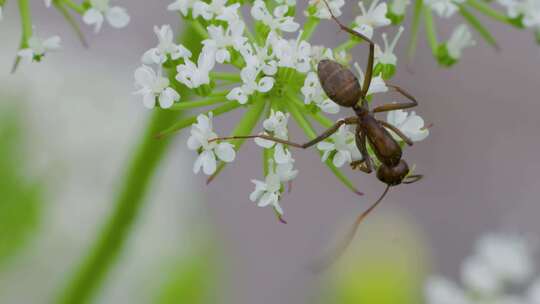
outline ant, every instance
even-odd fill
[[[318,77],[322,87],[327,96],[342,107],[352,108],[356,115],[338,121],[331,127],[315,138],[303,144],[277,138],[267,135],[259,135],[237,136],[216,138],[212,140],[222,140],[260,138],[299,148],[306,149],[326,139],[337,131],[343,125],[356,125],[355,136],[356,145],[363,156],[362,160],[351,163],[351,167],[369,174],[373,171],[374,163],[367,151],[368,142],[380,164],[376,170],[376,177],[387,186],[376,202],[359,215],[344,241],[337,249],[333,257],[337,258],[344,252],[353,238],[358,227],[364,219],[383,199],[391,187],[401,184],[410,184],[418,181],[424,176],[416,174],[409,175],[410,171],[407,163],[402,158],[402,148],[387,129],[389,129],[402,139],[409,146],[413,145],[412,141],[396,127],[384,121],[376,119],[374,114],[396,110],[412,108],[418,105],[416,99],[402,88],[394,85],[386,85],[410,100],[399,103],[386,104],[370,109],[366,98],[372,80],[374,63],[374,44],[372,40],[364,35],[342,24],[333,13],[327,2],[323,0],[327,7],[333,20],[338,24],[341,29],[369,43],[369,54],[365,76],[362,87],[352,71],[336,61],[325,59],[319,62],[317,68]]]

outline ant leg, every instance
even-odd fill
[[[395,103],[382,105],[377,107],[373,109],[373,113],[392,111],[394,110],[411,108],[417,106],[418,104],[417,100],[409,93],[403,89],[397,86],[388,84],[387,86],[392,88],[396,90],[396,91],[411,101],[409,102]]]
[[[314,145],[324,140],[336,132],[339,128],[341,126],[345,124],[357,124],[359,118],[355,117],[350,117],[337,121],[335,124],[320,135],[313,139],[307,142],[302,144],[293,142],[288,140],[285,140],[271,136],[262,134],[258,135],[235,136],[214,138],[208,141],[212,142],[220,140],[229,140],[248,139],[259,138],[268,140],[294,147],[305,149]]]
[[[372,172],[373,171],[373,167],[372,160],[370,156],[367,151],[366,145],[367,141],[367,138],[365,134],[359,130],[357,130],[356,135],[356,143],[359,150],[362,155],[363,159],[362,160],[351,163],[351,167],[353,167],[353,169],[358,169],[368,174]]]
[[[422,179],[423,177],[423,175],[417,174],[415,175],[413,175],[407,176],[403,182],[403,184],[411,184],[416,182]]]
[[[371,39],[364,35],[348,27],[341,23],[333,13],[327,1],[328,0],[322,0],[324,1],[329,12],[332,18],[339,26],[343,30],[354,36],[361,38],[369,43],[369,54],[368,61],[365,73],[365,75],[362,87],[362,96],[364,97],[366,96],[370,86],[372,78],[374,62],[374,48],[375,44]]]
[[[366,161],[362,159],[363,160],[354,161],[350,163],[351,168],[354,170],[359,170],[365,173],[369,174],[373,171],[369,169],[368,169],[366,164]]]
[[[408,137],[400,130],[398,128],[391,124],[381,120],[377,120],[380,124],[389,129],[398,135],[404,142],[410,146],[414,145],[413,144],[413,141]]]

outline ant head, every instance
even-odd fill
[[[377,171],[377,178],[382,182],[390,186],[400,185],[409,172],[409,168],[407,164],[404,160],[400,160],[400,161],[395,167],[390,167],[384,164],[381,164]]]

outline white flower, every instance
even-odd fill
[[[302,32],[300,32],[296,40],[288,40],[276,37],[272,42],[272,46],[275,55],[278,60],[278,67],[284,67],[293,68],[302,73],[305,73],[310,70],[311,66],[310,56],[311,54],[311,45],[306,41],[301,39]]]
[[[161,76],[161,70],[157,73],[149,66],[144,65],[138,68],[137,68],[134,75],[137,88],[139,89],[135,93],[143,96],[143,103],[146,108],[154,108],[157,99],[161,108],[168,108],[172,106],[174,102],[178,101],[180,99],[180,95],[173,89],[169,85],[169,80],[166,78]]]
[[[261,134],[267,135],[271,135],[279,139],[288,140],[288,130],[287,126],[289,118],[289,113],[284,113],[280,111],[276,111],[272,110],[270,115],[267,119],[263,121],[263,127],[266,132]],[[277,164],[285,164],[295,162],[292,158],[291,154],[288,150],[283,144],[268,140],[259,138],[255,138],[256,144],[262,147],[267,149],[271,148],[275,146],[274,153],[274,159]]]
[[[290,7],[286,5],[277,6],[274,10],[272,15],[268,10],[264,1],[260,0],[256,0],[251,10],[253,18],[262,22],[269,27],[272,31],[276,30],[280,30],[286,32],[292,32],[296,31],[299,27],[298,23],[294,22],[294,18],[290,16],[285,16]]]
[[[22,49],[17,53],[23,60],[29,62],[33,60],[39,61],[47,52],[56,51],[60,49],[61,38],[58,36],[53,36],[48,38],[44,40],[35,36],[33,36],[28,39],[28,48]]]
[[[176,1],[168,5],[167,10],[172,11],[179,11],[183,16],[187,16],[188,14],[188,10],[192,8],[194,3],[198,0],[176,0]]]
[[[304,103],[307,104],[314,103],[323,111],[327,113],[334,114],[338,113],[340,109],[339,105],[334,102],[326,96],[318,78],[317,73],[313,72],[309,72],[306,77],[304,85],[301,89],[301,91],[304,96]]]
[[[245,43],[242,47],[237,48],[243,57],[247,67],[251,67],[263,72],[266,75],[273,75],[277,72],[278,66],[276,59],[275,53],[271,49],[272,44],[279,39],[276,35],[278,35],[274,32],[271,32],[268,36],[264,48],[256,44]]]
[[[213,68],[215,64],[214,56],[216,56],[211,52],[206,51],[200,53],[196,66],[190,59],[185,58],[185,63],[177,66],[177,72],[176,79],[185,85],[190,88],[196,88],[202,85],[210,83],[209,73]]]
[[[111,26],[115,28],[121,28],[126,27],[130,20],[130,17],[124,8],[116,6],[111,8],[109,5],[109,0],[90,0],[91,7],[84,13],[83,18],[84,23],[90,25],[94,25],[94,30],[96,33],[99,32],[104,21],[106,19]]]
[[[278,175],[274,173],[271,173],[266,176],[265,181],[253,180],[252,181],[255,185],[255,190],[250,194],[249,199],[253,202],[259,202],[256,204],[260,207],[272,206],[279,214],[283,215],[283,210],[279,204],[280,192],[281,187],[281,183]]]
[[[363,34],[369,38],[372,38],[374,29],[391,24],[391,20],[386,17],[387,11],[387,4],[385,3],[378,4],[379,0],[373,0],[370,5],[369,9],[366,10],[362,1],[359,2],[359,6],[363,14],[355,18],[356,27],[353,29]]]
[[[329,11],[327,6],[323,0],[310,0],[308,5],[315,5],[316,7],[316,12],[313,16],[318,18],[321,19],[330,19],[331,15]],[[328,0],[327,2],[333,14],[337,17],[341,16],[342,13],[341,8],[345,5],[345,1],[343,0]]]
[[[209,175],[215,173],[217,165],[216,155],[219,160],[226,162],[232,162],[235,157],[235,153],[234,146],[227,142],[223,142],[219,143],[215,141],[209,142],[209,140],[219,137],[213,131],[212,122],[213,116],[211,111],[208,116],[201,114],[197,117],[197,123],[192,125],[191,134],[187,141],[188,149],[197,151],[201,150],[199,155],[194,164],[193,169],[194,173],[199,173],[200,169],[203,169],[204,174]]]
[[[243,35],[245,24],[240,21],[230,22],[226,32],[222,26],[215,26],[211,25],[207,27],[209,38],[203,41],[203,52],[209,52],[215,54],[215,61],[219,63],[229,62],[231,58],[231,55],[226,47],[234,47],[235,49],[239,49],[246,43],[247,39]]]
[[[298,170],[292,170],[292,163],[282,164],[284,165],[278,165],[274,168],[273,162],[270,160],[270,173],[266,176],[265,181],[253,180],[252,181],[255,185],[255,190],[250,194],[249,198],[252,202],[256,202],[259,207],[272,206],[280,215],[284,214],[283,210],[279,204],[281,188],[281,183],[284,182],[289,181],[296,177]]]
[[[378,76],[372,77],[372,79],[368,90],[367,95],[371,95],[373,94],[387,92],[388,88],[385,83],[382,77],[380,75]],[[363,72],[360,66],[355,61],[354,65],[359,75],[359,81],[360,85],[363,85],[364,77],[365,77]]]
[[[401,16],[405,14],[406,12],[406,7],[412,2],[409,0],[394,0],[391,4],[389,8],[390,11],[396,15]]]
[[[382,36],[384,44],[384,53],[378,45],[375,46],[375,52],[374,56],[377,63],[394,65],[395,66],[397,62],[397,58],[394,53],[394,50],[398,40],[405,29],[401,25],[396,35],[390,44],[388,43],[387,34],[383,32]]]
[[[521,283],[531,276],[533,268],[533,260],[531,254],[531,250],[525,240],[517,236],[509,235],[498,235],[494,234],[483,237],[477,244],[477,253],[492,270],[497,277],[504,281],[517,283]]]
[[[466,296],[462,290],[452,282],[440,277],[433,277],[427,280],[425,291],[426,295],[426,304],[473,304]]]
[[[237,100],[239,103],[244,104],[248,102],[248,98],[251,94],[256,91],[263,92],[267,92],[271,90],[274,84],[274,78],[265,76],[258,80],[257,81],[257,77],[260,71],[253,67],[249,65],[242,69],[240,74],[243,84],[239,87],[233,88],[226,97],[230,100]]]
[[[201,16],[206,20],[216,19],[222,21],[231,22],[239,20],[238,12],[237,12],[240,5],[239,3],[235,3],[229,6],[226,6],[228,0],[212,0],[210,4],[202,1],[198,1],[194,2],[193,7],[192,13],[194,18]]]
[[[511,18],[517,18],[522,15],[522,22],[525,27],[529,28],[533,28],[540,29],[540,2],[536,0],[499,0],[498,2],[502,5],[507,9],[507,15]]]
[[[526,279],[530,278],[533,270],[532,252],[525,240],[515,235],[491,234],[480,239],[476,244],[476,249],[474,254],[466,259],[461,268],[461,276],[465,288],[461,289],[453,283],[443,278],[436,278],[428,281],[426,287],[427,304],[453,304],[457,303],[472,304],[538,304],[540,295],[540,283],[535,283],[530,286],[525,297],[513,295],[508,293],[512,286],[524,283]]]
[[[440,17],[447,18],[451,17],[458,9],[458,4],[461,4],[465,2],[465,0],[425,0],[425,4],[431,7],[431,9],[435,11]]]
[[[46,7],[50,7],[52,3],[52,0],[44,0],[45,4]]]
[[[160,65],[167,61],[169,55],[173,60],[181,58],[188,58],[192,55],[190,51],[181,45],[176,45],[174,42],[174,35],[170,25],[164,25],[160,27],[154,26],[154,31],[158,38],[158,45],[154,48],[152,48],[145,52],[142,58],[142,62],[146,64],[156,64]]]
[[[322,159],[321,159],[324,163],[327,160],[331,153],[335,151],[335,155],[333,157],[333,164],[337,167],[341,167],[345,164],[354,161],[361,160],[362,156],[356,145],[355,139],[355,135],[350,131],[348,125],[341,125],[337,132],[330,136],[331,141],[324,141],[317,144],[317,148],[323,152]]]
[[[396,127],[414,142],[418,142],[424,140],[429,134],[429,130],[425,127],[424,120],[413,111],[409,113],[402,110],[396,110],[388,112],[387,117],[387,122],[395,126]],[[396,139],[400,138],[394,135]]]
[[[446,44],[449,55],[454,59],[459,59],[464,48],[476,45],[476,43],[473,39],[470,31],[466,25],[462,24],[455,29],[450,38]]]
[[[498,293],[503,286],[502,282],[497,277],[490,266],[479,256],[471,256],[466,259],[461,268],[461,278],[465,286],[477,293],[486,295]]]

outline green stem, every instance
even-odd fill
[[[19,49],[23,49],[28,47],[28,41],[32,35],[32,24],[30,8],[28,0],[19,0],[18,2],[19,6],[19,10],[21,19],[22,35],[20,43]],[[11,73],[15,73],[21,61],[21,57],[17,55],[12,66]]]
[[[22,32],[21,49],[24,48],[28,47],[28,39],[33,36],[32,35],[32,23],[30,10],[29,1],[27,0],[20,0],[18,1],[19,5],[19,9],[21,20]]]
[[[213,105],[221,103],[227,102],[226,95],[229,93],[226,91],[224,92],[214,93],[208,97],[200,99],[200,100],[184,102],[177,103],[167,110],[184,110]]]
[[[229,136],[239,136],[248,135],[252,132],[259,121],[263,112],[265,108],[268,103],[259,95],[256,94],[253,98],[253,103],[249,107],[233,130]],[[218,167],[215,173],[210,176],[207,180],[207,184],[214,180],[221,172],[225,167],[228,164],[222,161],[218,166]],[[242,145],[245,143],[246,139],[236,139],[231,142],[234,146],[235,151],[239,151]]]
[[[428,42],[432,50],[433,56],[437,56],[438,45],[439,45],[435,27],[431,10],[429,9],[424,9],[424,17]]]
[[[341,44],[337,47],[334,49],[334,53],[338,53],[345,50],[346,51],[350,50],[351,49],[360,43],[361,43],[361,41],[352,39],[350,39],[345,42]]]
[[[95,242],[89,249],[87,254],[68,283],[58,296],[57,303],[89,303],[99,290],[123,249],[124,245],[143,206],[149,187],[161,161],[165,155],[172,141],[172,137],[159,140],[155,138],[156,133],[171,125],[180,116],[181,112],[158,110],[154,111],[139,142],[128,167],[120,181],[119,191],[113,204],[114,208],[111,214],[102,227]],[[182,40],[189,49],[196,49],[200,44],[201,38],[193,34],[191,27],[186,27]],[[183,96],[189,96],[190,90],[184,87],[179,93]]]
[[[468,0],[466,3],[470,6],[474,8],[483,14],[497,21],[499,21],[513,26],[517,25],[511,21],[512,20],[502,13],[494,9],[487,4],[483,2],[475,0]]]
[[[190,126],[197,121],[197,116],[192,116],[187,118],[186,118],[176,122],[164,130],[158,130],[161,132],[154,134],[156,138],[161,138],[166,137],[171,134],[179,131],[186,127]],[[241,106],[242,105],[235,101],[230,101],[223,105],[207,111],[203,113],[206,114],[212,112],[214,117],[224,114],[233,110]]]
[[[314,113],[310,111],[309,113],[313,118],[316,121],[321,125],[326,128],[328,128],[332,126],[335,122],[327,117],[319,111],[318,111]],[[300,101],[294,94],[295,93],[288,92],[288,96],[291,101],[300,109],[304,108],[305,104]]]
[[[420,21],[422,13],[423,5],[423,0],[416,0],[413,13],[413,18],[411,30],[411,34],[408,49],[408,59],[410,60],[413,58],[416,51],[417,44],[419,31],[420,27]]]
[[[306,23],[305,23],[303,32],[301,36],[301,40],[305,40],[306,41],[310,40],[311,37],[317,27],[320,22],[320,19],[318,18],[312,17],[308,17]]]
[[[203,39],[207,39],[208,38],[208,34],[204,26],[197,20],[189,20],[188,22],[193,30],[201,37],[203,37]]]
[[[64,17],[66,21],[72,28],[81,42],[84,47],[88,48],[89,46],[82,31],[81,30],[78,23],[77,22],[63,4],[58,2],[59,1],[54,1],[53,4],[60,12]]]
[[[486,41],[488,43],[496,49],[499,49],[498,45],[495,38],[494,38],[486,27],[484,27],[482,23],[471,13],[462,5],[459,5],[459,9],[461,14],[463,17]]]
[[[148,127],[140,142],[129,167],[123,176],[121,189],[115,200],[115,206],[110,217],[102,228],[97,241],[60,298],[58,303],[88,303],[102,284],[106,276],[118,257],[143,204],[145,196],[158,166],[172,140],[172,137],[158,140],[154,137],[156,133],[177,119],[179,113],[156,110],[149,121]]]
[[[287,108],[295,120],[303,130],[308,138],[312,139],[318,136],[317,134],[309,122],[305,117],[300,109],[296,105],[293,101],[292,103],[286,103]],[[348,188],[353,192],[357,194],[361,194],[361,193],[350,180],[347,176],[343,174],[339,168],[335,167],[330,159],[329,159],[324,163],[340,181]],[[319,154],[323,154],[319,150]]]
[[[222,80],[230,81],[235,82],[241,82],[242,80],[239,73],[218,72],[210,72],[210,77],[215,79]]]
[[[74,11],[82,15],[84,14],[86,10],[85,9],[82,5],[76,3],[71,0],[58,0],[54,2],[56,2],[60,1],[66,5],[68,7]]]

